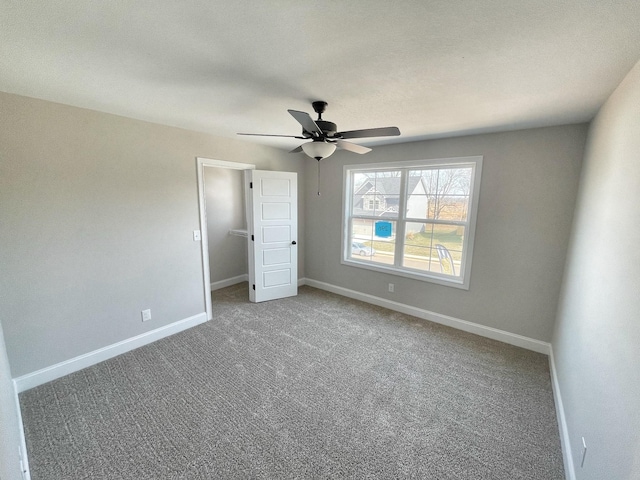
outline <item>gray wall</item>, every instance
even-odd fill
[[[21,443],[20,430],[17,412],[17,406],[15,400],[8,359],[6,352],[2,326],[0,323],[0,480],[8,480],[21,478],[19,453],[18,447]]]
[[[306,277],[543,341],[551,340],[588,125],[571,125],[492,134],[452,138],[379,147],[363,156],[340,152],[321,162],[321,197],[315,194],[316,165],[307,165],[306,208],[307,255],[305,265]],[[469,291],[341,265],[342,165],[353,164],[452,157],[482,155],[484,159],[470,287]],[[389,282],[395,283],[395,294],[387,291]]]
[[[243,171],[224,168],[209,167],[204,169],[205,192],[211,283],[232,278],[248,273],[247,248],[247,238],[229,235],[229,229],[246,229],[245,206],[243,182]]]
[[[304,159],[278,150],[232,139],[226,139],[0,92],[0,246],[0,291],[2,295],[2,324],[13,377],[17,377],[205,311],[200,245],[192,240],[192,231],[199,228],[196,156],[254,164],[265,170],[303,171]],[[153,319],[142,324],[139,311],[150,307]],[[304,244],[299,249],[300,276],[304,275]],[[304,211],[301,187],[299,211]],[[303,225],[299,237],[304,238]]]
[[[553,342],[553,351],[577,477],[581,480],[623,480],[640,479],[640,203],[637,198],[640,187],[640,63],[638,63],[601,109],[591,127],[569,251],[564,284]],[[580,468],[582,435],[586,439],[588,450],[584,468]]]

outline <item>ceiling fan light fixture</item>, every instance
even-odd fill
[[[332,143],[327,143],[323,141],[312,141],[302,145],[303,150],[306,155],[319,161],[332,155],[336,149],[336,145]]]

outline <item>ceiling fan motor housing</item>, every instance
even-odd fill
[[[315,122],[318,127],[323,131],[324,137],[329,138],[333,137],[337,131],[337,125],[332,122],[321,120],[316,120]],[[315,135],[303,129],[302,133],[304,137],[311,138]]]
[[[321,120],[317,120],[316,123],[320,129],[324,132],[325,136],[332,137],[337,131],[337,126],[335,123],[327,121]]]

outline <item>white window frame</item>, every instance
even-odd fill
[[[468,290],[470,281],[473,248],[475,235],[483,157],[479,156],[443,158],[425,160],[349,165],[343,166],[343,207],[342,248],[341,263],[350,266],[458,288]],[[467,226],[463,239],[463,249],[460,270],[460,276],[455,277],[437,272],[426,272],[401,266],[402,258],[401,254],[404,244],[404,233],[406,224],[416,220],[408,219],[400,207],[397,218],[386,218],[396,222],[396,244],[395,265],[389,265],[374,263],[356,258],[350,258],[351,248],[351,234],[350,230],[353,193],[352,188],[353,183],[352,178],[353,174],[363,172],[397,170],[407,171],[412,169],[433,168],[440,166],[445,168],[466,167],[472,167]],[[400,193],[400,205],[406,205],[408,194],[406,184],[408,175],[404,175]]]

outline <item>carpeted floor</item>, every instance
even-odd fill
[[[393,478],[501,480],[564,478],[547,357],[532,352],[304,286],[297,297],[250,305],[245,283],[214,292],[214,320],[21,394],[20,398],[33,480],[118,479],[194,479]]]

